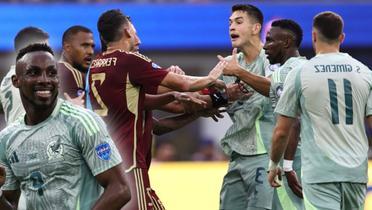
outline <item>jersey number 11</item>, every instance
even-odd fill
[[[351,83],[348,79],[343,79],[344,96],[345,100],[346,125],[347,124],[353,124],[353,109],[352,90]],[[337,91],[336,84],[333,79],[328,79],[328,84],[330,100],[331,111],[332,121],[333,124],[339,124],[339,115],[338,106]]]

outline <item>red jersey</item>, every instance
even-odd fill
[[[59,95],[63,97],[63,93],[67,93],[71,98],[74,98],[78,96],[84,92],[85,86],[85,73],[82,72],[78,70],[73,67],[68,63],[63,61],[59,61],[61,62],[58,62],[58,66],[59,86]]]
[[[90,69],[89,79],[90,89],[89,97],[90,97],[93,109],[96,113],[102,116],[107,125],[111,136],[114,140],[123,158],[126,169],[130,171],[133,167],[148,168],[146,161],[151,157],[151,139],[144,137],[144,127],[148,128],[148,120],[153,120],[145,116],[144,104],[145,94],[145,90],[153,89],[149,87],[157,87],[169,72],[161,69],[148,58],[138,53],[134,53],[117,50],[110,53],[104,53],[97,56],[92,62]]]

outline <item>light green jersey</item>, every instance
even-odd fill
[[[225,153],[230,156],[233,151],[243,155],[253,155],[264,154],[270,150],[269,147],[271,140],[274,123],[273,111],[271,107],[270,99],[254,91],[254,94],[248,99],[238,100],[228,107],[227,111],[233,122],[232,126],[227,131],[221,142],[222,147]],[[249,64],[245,62],[243,53],[238,53],[237,58],[240,65],[242,67],[246,70],[258,75],[267,76],[270,72],[270,64],[266,57],[264,50],[261,50],[255,61]],[[235,82],[236,77],[227,76],[223,76],[223,81],[227,84]],[[245,85],[247,89],[253,91],[253,89],[247,85]],[[225,59],[231,59],[231,56]]]
[[[341,53],[318,54],[306,63],[301,70],[297,69],[290,72],[284,85],[284,89],[275,111],[277,113],[285,116],[294,117],[301,113],[302,160],[303,181],[307,183],[348,182],[367,183],[367,157],[368,143],[365,131],[364,122],[365,116],[370,114],[371,105],[366,103],[371,100],[372,78],[372,72],[364,65],[347,54]]]
[[[2,190],[13,190],[20,189],[25,196],[27,209],[37,210],[64,209],[90,209],[104,190],[97,182],[95,176],[121,163],[121,158],[100,117],[88,110],[78,107],[60,99],[50,117],[38,124],[33,126],[26,125],[23,120],[18,120],[0,133],[0,164],[6,168],[6,181]]]
[[[16,74],[15,73],[15,67],[16,66],[12,65],[9,71],[5,76],[2,81],[0,87],[0,101],[4,111],[5,119],[7,125],[15,121],[21,116],[25,114],[25,111],[20,98],[19,90],[12,85],[12,82],[11,77]]]
[[[274,109],[278,101],[283,90],[283,85],[287,76],[290,71],[297,68],[301,68],[303,64],[307,61],[306,57],[291,57],[281,66],[272,73],[271,78],[271,83],[269,95],[272,103],[272,107],[273,105]]]

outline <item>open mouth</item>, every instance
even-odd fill
[[[230,34],[231,40],[235,40],[239,38],[239,35],[235,34]]]
[[[84,59],[85,63],[90,64],[92,60],[92,58],[91,57],[87,57],[85,58]]]

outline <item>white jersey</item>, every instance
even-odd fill
[[[0,91],[0,98],[1,104],[3,108],[5,116],[5,120],[7,124],[8,125],[15,121],[16,119],[25,114],[25,111],[20,98],[19,90],[12,85],[12,82],[11,77],[16,74],[15,73],[15,65],[12,65],[9,71],[6,75],[1,82]]]
[[[303,149],[302,163],[304,181],[308,183],[337,182],[359,182],[363,183],[367,181],[367,159],[368,141],[366,135],[364,123],[365,116],[370,115],[371,104],[367,105],[371,99],[372,81],[372,73],[370,69],[347,54],[343,53],[318,54],[306,63],[301,70],[296,69],[290,72],[284,85],[284,90],[276,108],[275,112],[284,116],[295,117],[300,113],[302,126],[301,133]],[[330,176],[329,173],[337,173],[337,176]]]

